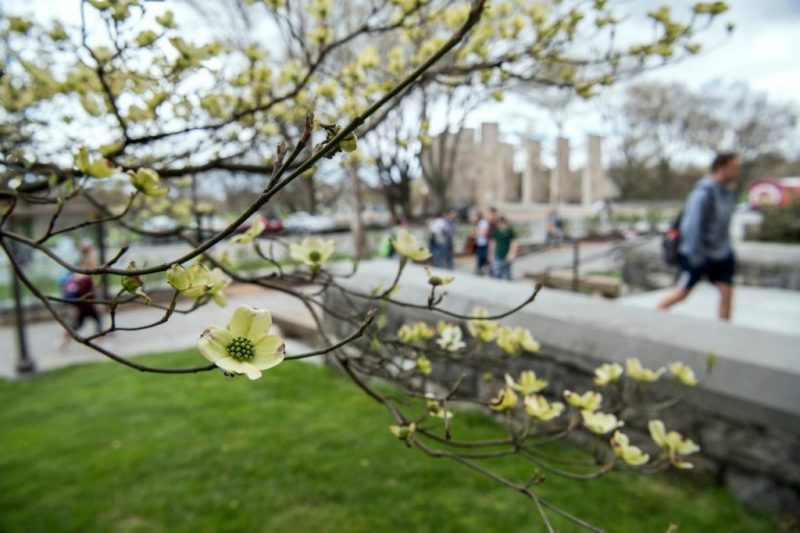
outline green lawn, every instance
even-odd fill
[[[51,278],[42,278],[33,280],[37,287],[49,294],[60,294],[58,280]],[[6,301],[10,304],[13,300],[13,288],[11,284],[5,280],[0,285],[0,301]],[[23,285],[21,287],[23,297],[32,297],[32,293]]]
[[[192,376],[144,375],[114,364],[93,364],[64,369],[30,381],[0,383],[0,532],[109,531],[267,531],[271,532],[336,531],[477,531],[543,531],[533,507],[523,497],[457,465],[427,457],[405,447],[389,433],[390,416],[346,380],[329,369],[288,362],[266,373],[259,382],[227,378],[216,372]],[[682,532],[763,532],[777,529],[775,520],[745,513],[723,490],[687,481],[616,473],[597,482],[569,482],[553,477],[540,488],[541,495],[611,531],[661,532],[674,521]],[[456,413],[456,437],[491,433],[494,421],[481,413]],[[157,365],[198,363],[198,355],[183,353],[157,358]],[[506,473],[526,476],[527,471],[507,462],[498,466]],[[576,531],[573,526],[556,521],[560,531]]]

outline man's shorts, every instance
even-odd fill
[[[704,263],[696,267],[692,266],[686,257],[682,253],[679,257],[680,272],[678,280],[678,284],[685,289],[692,289],[699,281],[705,277],[713,284],[721,283],[732,284],[735,271],[735,257],[731,254],[728,258],[721,260],[708,260]]]

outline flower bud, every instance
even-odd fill
[[[174,263],[166,272],[167,281],[175,290],[180,291],[187,290],[191,285],[189,274],[183,266]]]

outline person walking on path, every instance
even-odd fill
[[[496,207],[490,206],[488,212],[487,220],[489,224],[489,234],[491,240],[498,225],[499,214]]]
[[[512,263],[517,256],[518,244],[515,231],[509,224],[506,218],[502,216],[498,218],[498,225],[494,232],[490,245],[490,254],[493,258],[492,267],[492,274],[494,278],[511,280],[511,269]]]
[[[94,296],[94,284],[91,276],[73,272],[65,280],[62,289],[63,296],[76,301],[71,304],[76,309],[71,327],[74,331],[78,331],[82,326],[87,318],[95,322],[97,332],[102,331],[102,321],[94,303],[84,300],[92,300]],[[79,264],[80,268],[95,268],[99,266],[98,254],[91,239],[85,238],[80,241],[81,258]],[[60,347],[65,348],[69,341],[70,337],[69,333],[65,330],[62,335]]]
[[[563,240],[563,222],[558,213],[555,207],[551,207],[548,212],[546,219],[546,233],[545,244],[551,244],[559,242]]]
[[[457,229],[455,221],[456,219],[456,211],[450,208],[447,212],[433,221],[430,226],[431,238],[432,266],[443,268],[450,270],[454,270],[454,243]]]
[[[477,220],[475,224],[474,233],[476,264],[475,270],[477,274],[482,276],[487,274],[489,270],[489,258],[488,254],[489,250],[490,232],[490,223],[481,213],[477,213]]]
[[[687,297],[701,278],[706,278],[718,288],[720,295],[718,315],[720,319],[730,320],[732,300],[732,283],[735,270],[735,258],[730,239],[729,227],[735,204],[735,196],[727,186],[735,181],[740,172],[739,157],[733,153],[720,153],[715,156],[711,166],[711,175],[705,177],[699,181],[689,195],[681,215],[679,225],[678,263],[680,270],[677,288],[662,299],[658,306],[659,310],[666,310]]]

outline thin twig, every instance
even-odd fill
[[[350,343],[356,339],[361,337],[374,319],[378,310],[374,308],[368,311],[359,329],[349,336],[337,343],[322,349],[314,351],[285,357],[285,360],[296,360],[326,354],[336,350]]]

